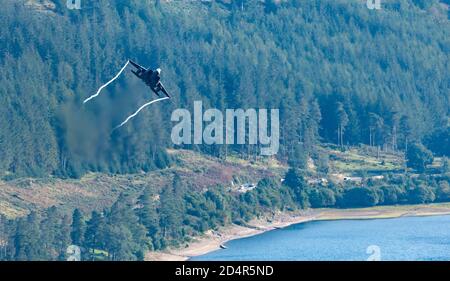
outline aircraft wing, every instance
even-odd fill
[[[152,88],[151,89],[159,98],[160,96],[158,92],[158,91]]]
[[[169,98],[171,98],[171,96],[170,96],[161,82],[159,82],[159,87],[162,92]]]
[[[136,68],[138,69],[138,72],[146,71],[147,69],[136,63],[134,61],[130,60],[129,62]]]

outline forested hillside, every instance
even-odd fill
[[[170,139],[170,112],[177,107],[191,108],[194,100],[202,100],[206,107],[227,108],[280,108],[281,148],[277,157],[284,159],[315,153],[314,143],[327,142],[349,145],[362,143],[386,149],[404,149],[409,142],[423,142],[436,153],[449,155],[450,78],[449,73],[450,31],[445,2],[412,0],[385,1],[382,10],[368,10],[364,1],[300,0],[264,4],[259,1],[233,1],[231,5],[220,1],[209,3],[177,1],[107,0],[91,1],[81,10],[67,10],[64,0],[55,1],[55,7],[45,12],[25,6],[23,1],[5,0],[0,11],[0,170],[2,177],[55,175],[77,177],[88,171],[98,171],[118,173],[146,171],[167,166],[173,161],[164,149],[172,146]],[[151,96],[148,90],[130,74],[123,76],[94,102],[83,106],[82,101],[116,73],[129,57],[147,66],[162,67],[164,84],[175,97],[174,103],[161,103],[144,112],[125,127],[111,134],[111,129]],[[225,148],[207,146],[194,148],[221,157]],[[228,149],[243,153],[249,151],[247,147],[236,146]]]

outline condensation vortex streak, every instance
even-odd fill
[[[167,99],[169,99],[169,97],[163,97],[149,102],[140,107],[135,113],[131,115],[124,121],[119,125],[114,128],[113,131],[123,126],[124,125],[133,118],[137,115],[138,115],[140,111],[144,109],[146,107],[154,103]]]
[[[103,85],[98,89],[97,93],[84,100],[83,103],[86,103],[92,99],[98,96],[102,90],[119,77],[121,74],[125,69],[129,63],[129,59],[124,66],[122,68],[116,75],[116,76],[109,81]]]

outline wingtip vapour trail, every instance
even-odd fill
[[[169,99],[169,97],[164,97],[162,98],[158,98],[160,99],[153,100],[141,106],[136,112],[131,115],[124,121],[119,125],[115,127],[112,131],[112,132],[126,124],[129,121],[137,115],[138,115],[140,111],[144,109],[146,107],[154,103],[164,100]]]
[[[126,63],[116,75],[116,76],[106,83],[100,87],[96,93],[96,94],[93,95],[84,100],[83,103],[84,104],[91,100],[92,99],[98,96],[102,90],[119,77],[121,74],[125,69],[129,63],[129,61],[128,59]]]

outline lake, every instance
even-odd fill
[[[368,259],[377,260],[417,261],[422,260],[450,260],[450,216],[406,217],[387,219],[317,221],[298,224],[281,229],[270,231],[254,236],[230,241],[225,244],[228,248],[219,250],[190,259],[196,261],[252,261],[256,260],[313,261],[346,261],[350,260],[363,261]]]

